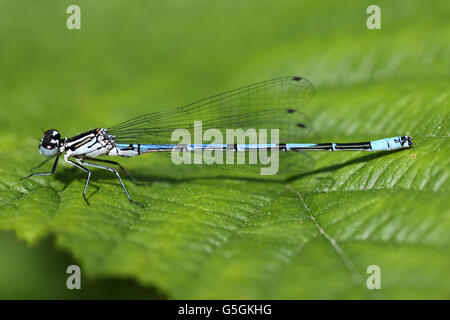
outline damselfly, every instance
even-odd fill
[[[58,130],[47,130],[40,141],[39,150],[47,159],[35,168],[39,167],[52,158],[56,158],[50,172],[29,174],[22,180],[33,176],[54,175],[59,159],[63,153],[66,162],[84,171],[88,175],[82,195],[86,201],[86,193],[92,172],[86,167],[93,167],[110,171],[115,173],[129,201],[141,205],[132,199],[117,170],[109,166],[98,164],[98,162],[116,165],[134,180],[118,162],[96,158],[100,156],[115,156],[130,157],[152,152],[164,152],[168,154],[175,152],[193,153],[204,150],[229,153],[248,153],[257,150],[278,151],[281,159],[291,151],[342,151],[346,150],[385,151],[412,147],[412,139],[406,135],[366,142],[346,143],[302,143],[298,141],[310,131],[309,119],[297,110],[310,101],[314,94],[314,88],[308,80],[295,76],[293,77],[283,77],[261,82],[213,96],[176,109],[146,114],[109,128],[100,127],[69,138],[62,139]],[[188,133],[195,133],[197,121],[201,121],[202,130],[215,129],[221,131],[235,128],[246,129],[276,129],[279,137],[276,143],[253,143],[239,142],[225,143],[216,141],[210,144],[198,143],[177,143],[173,138],[173,131],[181,129]],[[299,162],[303,152],[299,152],[294,159]]]

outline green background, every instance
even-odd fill
[[[0,1],[0,230],[0,294],[0,298],[160,298],[383,299],[450,298],[449,127],[450,42],[449,1],[265,1],[105,1]],[[304,110],[313,121],[316,138],[320,141],[355,141],[409,134],[414,138],[416,148],[402,152],[370,154],[360,152],[313,154],[317,166],[312,172],[285,177],[252,178],[173,169],[148,155],[120,161],[144,183],[143,187],[126,182],[135,198],[146,205],[146,210],[128,204],[114,176],[95,171],[88,195],[91,205],[87,207],[81,196],[85,175],[62,164],[54,177],[42,177],[21,182],[17,179],[28,174],[28,169],[42,160],[37,148],[42,129],[55,128],[67,137],[98,126],[109,126],[145,112],[182,105],[219,92],[283,75],[301,75],[316,86],[316,96]],[[82,291],[69,291],[65,287],[67,265],[75,263],[82,267]],[[81,6],[82,30],[66,29],[66,7],[72,3]],[[366,9],[371,3],[381,6],[381,30],[368,30]],[[381,290],[366,289],[367,266],[378,265],[381,269]]]

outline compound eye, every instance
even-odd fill
[[[58,151],[58,148],[55,146],[47,145],[45,146],[41,144],[39,147],[39,149],[40,153],[46,157],[52,157],[56,155]]]

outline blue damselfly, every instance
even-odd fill
[[[87,175],[83,196],[86,201],[86,192],[92,172],[86,167],[93,167],[110,171],[115,173],[129,201],[139,204],[131,198],[117,170],[111,167],[93,162],[98,162],[117,165],[134,180],[130,174],[118,162],[96,158],[100,156],[115,156],[130,157],[152,152],[167,153],[173,152],[194,153],[202,150],[237,154],[242,152],[247,153],[257,150],[279,151],[280,161],[284,158],[300,162],[304,151],[386,151],[412,147],[412,139],[406,135],[366,142],[340,143],[299,143],[301,139],[310,131],[311,126],[307,117],[298,110],[309,102],[314,94],[314,88],[308,80],[295,76],[271,79],[213,96],[176,109],[146,114],[108,128],[99,127],[73,137],[62,139],[59,131],[53,129],[45,131],[39,145],[39,152],[48,158],[37,167],[56,157],[51,172],[30,174],[22,180],[33,176],[54,175],[59,159],[63,153],[66,162],[84,171]],[[208,144],[200,143],[180,143],[174,142],[173,132],[181,128],[188,133],[195,133],[196,128],[195,123],[201,121],[202,130],[214,129],[222,131],[234,128],[259,130],[264,129],[277,130],[277,143],[254,143],[221,141]],[[291,150],[297,152],[294,158],[288,155]]]

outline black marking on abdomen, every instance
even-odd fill
[[[291,79],[295,81],[300,81],[302,78],[298,76],[295,76]]]
[[[322,144],[317,144],[307,147],[291,147],[290,150],[293,151],[311,151],[320,150],[327,151],[331,151],[333,150],[333,146],[332,143],[324,143]]]
[[[335,150],[371,150],[372,148],[370,142],[362,142],[360,143],[336,143],[335,146]]]

